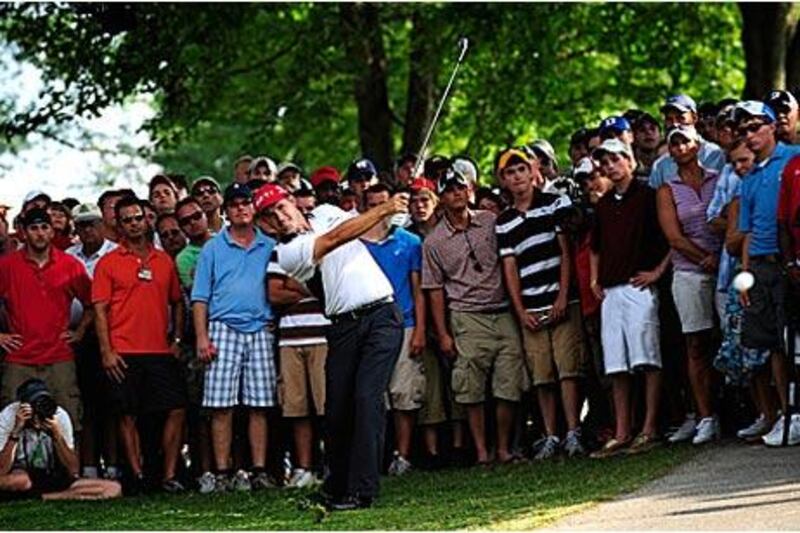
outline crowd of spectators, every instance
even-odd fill
[[[214,177],[160,174],[150,179],[147,199],[127,189],[106,189],[96,201],[56,200],[40,189],[28,193],[12,225],[0,211],[0,494],[62,498],[107,498],[153,491],[205,493],[319,486],[333,510],[369,506],[378,494],[378,474],[544,461],[560,456],[603,459],[685,441],[704,446],[727,434],[769,446],[800,444],[800,419],[790,395],[800,279],[800,148],[797,144],[798,101],[791,92],[778,90],[759,101],[728,99],[699,106],[686,94],[667,98],[657,117],[634,108],[572,134],[567,164],[562,164],[547,139],[502,149],[485,175],[468,155],[429,156],[416,176],[417,155],[404,153],[391,168],[378,170],[368,158],[357,159],[342,173],[331,165],[307,172],[293,161],[277,164],[268,157],[239,157],[226,187]]]

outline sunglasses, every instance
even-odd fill
[[[172,229],[170,230],[166,230],[162,232],[159,233],[159,235],[163,241],[180,235],[183,233],[180,230],[176,229]]]
[[[195,189],[193,193],[195,196],[212,195],[219,193],[219,191],[216,187],[210,186],[200,186]]]
[[[228,205],[229,208],[240,208],[248,206],[252,204],[252,200],[248,199],[242,199],[244,200],[236,201],[231,201]]]
[[[745,136],[749,133],[755,133],[759,131],[763,127],[767,124],[763,122],[753,123],[746,126],[741,126],[738,128],[738,132],[740,135]]]
[[[202,211],[197,211],[192,214],[184,217],[179,218],[178,221],[181,226],[185,226],[190,224],[192,222],[201,220],[203,213]]]
[[[84,229],[92,227],[95,225],[96,221],[92,221],[91,220],[87,221],[83,221],[75,222],[75,227],[78,229]]]
[[[473,269],[478,273],[483,273],[483,267],[479,262],[468,235],[467,231],[463,232],[469,250],[468,254],[468,258],[473,262]]]
[[[141,222],[144,220],[145,216],[146,215],[140,214],[138,215],[137,215],[126,217],[121,218],[120,221],[122,224],[129,224],[135,221],[136,222]]]

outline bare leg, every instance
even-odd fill
[[[774,380],[783,413],[787,413],[788,399],[788,389],[789,371],[787,363],[787,358],[780,352],[773,352],[770,357],[770,362]]]
[[[624,372],[612,374],[612,389],[616,423],[616,429],[615,438],[621,441],[625,441],[631,438],[630,398],[630,376]]]
[[[4,475],[0,475],[0,490],[11,492],[26,492],[32,488],[32,481],[26,472],[22,470],[14,470]]]
[[[233,413],[232,409],[218,409],[213,412],[211,426],[212,446],[216,467],[218,471],[228,470],[230,463],[230,456],[232,436]]]
[[[293,431],[295,443],[295,450],[297,463],[297,467],[307,470],[311,469],[312,461],[312,453],[313,431],[312,422],[310,418],[298,418],[293,421]]]
[[[712,377],[710,363],[707,349],[708,345],[709,331],[701,331],[701,332],[686,334],[687,358],[688,375],[698,413],[701,418],[712,417],[713,411],[711,393],[711,383]]]
[[[125,455],[134,477],[138,477],[142,475],[140,440],[134,417],[127,415],[122,415],[119,420],[119,429]]]
[[[642,433],[653,436],[657,435],[658,414],[661,390],[661,383],[662,375],[660,369],[654,369],[645,371],[645,388],[646,410]]]
[[[512,456],[510,452],[509,444],[512,425],[513,427],[515,404],[512,402],[496,399],[497,451],[498,460],[502,462],[510,460]]]
[[[78,479],[66,491],[42,494],[42,500],[101,500],[121,497],[122,493],[121,485],[117,482],[108,480],[96,479]]]
[[[266,411],[262,409],[250,409],[249,416],[248,433],[251,452],[251,463],[253,468],[264,468],[266,464],[268,441],[268,437],[267,418]]]
[[[424,427],[423,436],[425,446],[427,453],[433,456],[438,455],[438,435],[436,426],[428,425]]]
[[[179,457],[183,439],[182,438],[186,412],[185,409],[173,409],[168,414],[164,426],[162,438],[162,449],[164,457],[164,472],[163,476],[164,480],[174,479],[175,475],[177,463]]]
[[[556,395],[551,384],[541,385],[536,387],[537,397],[547,436],[554,436],[557,431],[557,412]]]
[[[466,406],[469,427],[475,444],[477,459],[478,463],[484,463],[488,462],[488,455],[485,442],[485,426],[484,403],[470,404]]]
[[[561,380],[560,385],[561,397],[565,416],[568,430],[572,431],[577,428],[579,424],[580,410],[582,399],[579,384],[577,379],[569,378]]]
[[[395,410],[393,418],[395,427],[396,437],[395,441],[397,450],[400,456],[404,458],[408,458],[410,453],[411,442],[416,414],[416,411],[403,411]]]
[[[760,410],[765,416],[770,425],[774,424],[777,419],[777,408],[773,392],[769,382],[770,374],[770,368],[766,365],[754,374],[753,385],[755,395],[759,400],[757,404]]]

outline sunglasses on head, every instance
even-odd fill
[[[192,214],[184,217],[179,218],[178,221],[181,226],[189,225],[192,221],[199,221],[203,215],[203,211],[197,211]]]
[[[144,220],[145,216],[144,214],[138,214],[140,215],[135,215],[121,218],[120,220],[122,224],[129,224],[135,221],[136,222],[140,222]]]

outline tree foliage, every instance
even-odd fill
[[[486,167],[497,147],[545,136],[563,153],[569,133],[577,127],[596,124],[603,116],[636,106],[654,112],[667,94],[685,90],[701,101],[739,94],[744,85],[739,12],[733,4],[472,4],[11,4],[0,6],[0,32],[20,49],[20,56],[42,67],[48,85],[38,105],[3,121],[8,138],[52,127],[75,116],[95,113],[140,91],[156,95],[157,116],[145,126],[158,142],[151,158],[169,168],[191,174],[212,173],[227,178],[232,160],[244,152],[298,161],[309,168],[324,164],[343,166],[359,154],[380,151],[375,138],[386,137],[390,146],[375,156],[385,168],[392,153],[417,148],[456,59],[456,39],[467,35],[473,44],[433,141],[432,152],[469,153]]]

